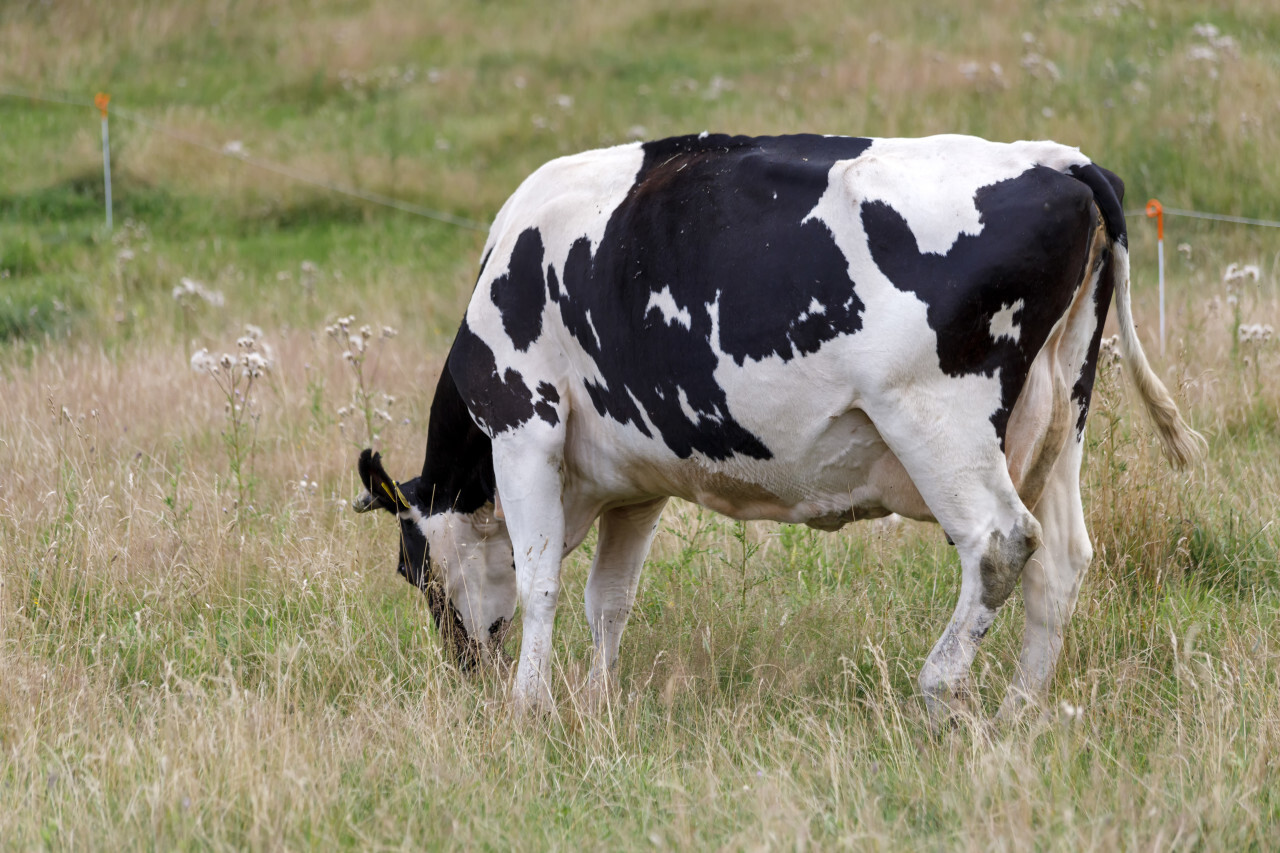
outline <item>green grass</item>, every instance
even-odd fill
[[[461,675],[446,662],[423,600],[393,574],[393,531],[348,509],[364,424],[340,415],[353,381],[323,326],[342,314],[401,329],[370,365],[371,386],[398,398],[381,443],[391,471],[403,476],[420,465],[431,390],[471,289],[484,235],[294,181],[218,152],[235,139],[254,157],[340,185],[485,222],[529,171],[552,156],[632,138],[709,130],[894,135],[957,132],[1073,143],[1127,180],[1129,210],[1156,195],[1167,205],[1280,220],[1279,15],[1266,0],[1242,0],[1211,10],[1197,3],[876,4],[644,1],[616,8],[559,0],[545,4],[212,0],[183,4],[71,2],[0,7],[0,77],[7,88],[81,99],[111,91],[115,232],[103,227],[99,117],[93,109],[0,96],[0,848],[55,848],[1097,848],[1271,849],[1280,835],[1280,561],[1280,351],[1236,341],[1239,323],[1280,323],[1280,231],[1169,218],[1169,352],[1155,353],[1155,229],[1131,218],[1136,312],[1149,354],[1211,446],[1201,467],[1179,474],[1165,468],[1119,374],[1104,366],[1088,434],[1083,489],[1096,552],[1045,713],[1003,730],[974,719],[933,734],[916,690],[916,673],[954,606],[959,564],[935,528],[854,526],[834,535],[765,523],[741,526],[683,504],[668,510],[623,643],[616,703],[596,715],[578,707],[591,647],[580,603],[594,537],[568,561],[556,637],[557,718],[510,718],[501,673]],[[229,350],[247,322],[261,326],[278,362],[256,393],[245,506],[228,465],[224,398],[187,364],[195,349]],[[1017,661],[1022,615],[1017,595],[1000,615],[973,668],[985,713],[993,712]],[[222,306],[173,299],[183,276],[223,294]],[[1259,264],[1261,277],[1229,292],[1221,278],[1229,262]],[[1200,22],[1231,38],[1198,60]]]

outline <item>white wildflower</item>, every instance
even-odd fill
[[[1108,337],[1101,338],[1099,353],[1099,361],[1106,367],[1111,367],[1119,364],[1122,356],[1118,334]]]
[[[206,348],[202,348],[191,356],[190,365],[192,370],[199,373],[213,373],[217,371],[218,367],[218,361]]]
[[[260,376],[269,369],[269,365],[267,361],[260,353],[254,352],[245,353],[241,358],[241,364],[244,368],[244,375],[251,378],[256,378]]]
[[[181,277],[179,285],[173,289],[172,296],[174,300],[185,305],[198,298],[215,307],[220,307],[224,305],[225,301],[223,294],[219,291],[208,288],[200,282],[188,277]]]
[[[1051,60],[1046,58],[1037,52],[1033,51],[1024,55],[1020,61],[1020,66],[1034,77],[1049,80],[1055,83],[1060,81],[1062,75],[1057,65]]]
[[[1188,48],[1186,56],[1189,61],[1203,61],[1216,64],[1219,60],[1217,51],[1213,47],[1205,45],[1195,45]]]
[[[1237,340],[1243,344],[1262,344],[1270,341],[1274,335],[1274,328],[1269,324],[1241,324],[1237,330]]]
[[[371,326],[367,324],[361,326],[359,332],[361,339],[367,340],[372,337],[373,332]]]
[[[348,337],[350,350],[356,353],[364,353],[366,346],[364,338],[358,335],[352,335]]]
[[[379,409],[375,409],[374,415],[390,423],[393,419],[391,415],[385,410]]]
[[[733,82],[719,75],[715,75],[709,82],[707,87],[703,93],[703,98],[707,100],[713,100],[718,99],[723,92],[730,91],[734,88]]]
[[[1079,705],[1074,705],[1064,700],[1061,704],[1061,709],[1068,720],[1077,721],[1082,718],[1084,710],[1083,706]]]
[[[383,325],[381,329],[381,337],[385,339],[393,338],[399,333],[396,329],[387,325]]]
[[[223,145],[222,152],[228,156],[243,157],[248,155],[242,140],[232,140]]]
[[[219,358],[218,363],[221,368],[225,370],[229,370],[234,366],[235,362],[234,358],[229,354],[224,353]]]
[[[133,260],[135,258],[135,254],[132,249],[124,248],[117,253],[117,261],[121,263],[126,263]]]
[[[300,265],[300,269],[304,274],[313,275],[319,272],[319,268],[315,263],[309,260],[303,260]]]

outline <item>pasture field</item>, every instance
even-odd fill
[[[963,131],[1000,139],[1051,137],[1078,146],[1128,181],[1127,210],[1156,194],[1169,206],[1280,220],[1280,13],[1272,0],[1066,0],[929,3],[637,0],[631,4],[302,0],[21,0],[0,5],[0,381],[0,849],[715,849],[1277,849],[1280,835],[1280,342],[1259,327],[1280,325],[1280,229],[1168,219],[1169,347],[1157,346],[1154,228],[1131,218],[1136,314],[1148,354],[1210,446],[1199,465],[1179,473],[1165,466],[1118,368],[1104,359],[1088,431],[1084,496],[1096,552],[1047,708],[1005,728],[970,719],[938,734],[929,729],[914,677],[953,609],[959,564],[936,526],[860,524],[835,534],[763,523],[740,524],[673,502],[651,556],[623,645],[618,694],[601,714],[580,708],[590,643],[580,604],[593,537],[569,561],[557,635],[557,716],[543,721],[510,717],[501,674],[461,675],[444,660],[423,598],[394,574],[395,535],[387,519],[353,515],[356,455],[374,433],[392,474],[407,478],[420,467],[432,388],[473,283],[483,232],[392,210],[255,167],[257,160],[483,223],[527,172],[554,155],[634,138],[707,130],[902,135]],[[233,353],[251,323],[273,363],[240,399],[189,367],[198,349]],[[973,670],[987,712],[995,711],[1016,658],[1023,618],[1016,594],[986,641]],[[101,89],[113,94],[114,233],[102,226],[100,124],[93,109],[13,96],[15,91],[85,100]],[[325,329],[350,314],[372,331],[359,377]]]

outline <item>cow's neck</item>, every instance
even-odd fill
[[[442,372],[431,408],[426,451],[419,493],[431,514],[449,509],[470,514],[495,498],[491,440],[473,422],[446,363]]]

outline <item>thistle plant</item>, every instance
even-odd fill
[[[368,446],[377,449],[383,427],[395,421],[389,410],[395,403],[395,397],[374,389],[372,382],[377,370],[378,358],[387,341],[397,336],[397,329],[384,325],[375,333],[374,327],[367,323],[355,329],[355,316],[351,315],[339,318],[325,329],[326,334],[342,349],[343,360],[349,365],[353,376],[353,386],[347,403],[337,410],[339,428],[345,433],[349,423],[363,424]],[[366,446],[357,434],[351,439],[356,446]],[[372,355],[374,359],[371,366],[368,359]]]
[[[241,509],[249,505],[253,485],[252,474],[256,448],[256,438],[261,412],[254,397],[255,384],[269,372],[274,360],[270,346],[263,340],[261,328],[249,325],[237,342],[237,352],[215,355],[204,347],[192,355],[190,363],[194,371],[211,376],[225,399],[224,411],[228,424],[222,435],[231,474],[235,482],[237,518]]]
[[[1243,265],[1232,262],[1224,270],[1222,279],[1226,293],[1226,304],[1231,310],[1232,318],[1232,357],[1238,359],[1241,353],[1239,344],[1243,342],[1240,333],[1245,312],[1241,297],[1244,291],[1242,284],[1249,278],[1256,286],[1260,281],[1260,267],[1252,264]]]
[[[1242,364],[1247,369],[1251,369],[1253,382],[1253,395],[1255,399],[1260,396],[1262,388],[1261,362],[1275,337],[1274,328],[1269,324],[1239,324],[1236,329],[1236,344],[1242,353]]]

